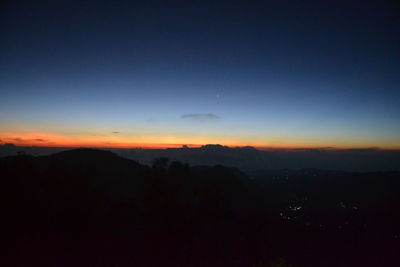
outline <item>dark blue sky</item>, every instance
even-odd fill
[[[0,87],[2,98],[0,108],[0,139],[9,140],[19,138],[27,143],[35,139],[49,140],[49,144],[70,143],[115,145],[122,144],[198,144],[211,142],[233,145],[282,146],[366,146],[400,147],[399,22],[395,16],[399,11],[391,2],[379,1],[189,1],[172,2],[143,1],[139,4],[131,1],[7,1],[2,8],[2,27]]]

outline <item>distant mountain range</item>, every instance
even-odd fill
[[[326,148],[317,149],[311,148],[284,150],[280,149],[266,151],[257,149],[249,146],[245,147],[232,147],[208,144],[197,148],[191,148],[187,146],[180,148],[156,149],[145,149],[141,148],[125,149],[119,149],[111,148],[107,149],[125,158],[135,160],[143,164],[150,165],[155,158],[162,157],[166,157],[173,161],[179,161],[187,163],[191,165],[204,165],[211,166],[220,164],[221,165],[240,168],[245,171],[249,171],[271,169],[294,169],[315,168],[327,170],[360,171],[383,171],[400,170],[400,150],[383,150],[375,148],[357,149],[333,149]],[[67,150],[72,148],[48,147],[22,147],[11,144],[0,145],[0,156],[7,156],[21,154],[35,155],[37,156],[50,154]]]

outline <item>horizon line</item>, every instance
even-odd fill
[[[305,150],[323,150],[327,151],[346,150],[368,150],[366,149],[372,150],[395,151],[400,150],[400,147],[390,147],[368,146],[271,146],[237,145],[213,144],[208,143],[204,144],[149,144],[125,145],[114,145],[110,146],[104,145],[97,145],[67,144],[63,145],[59,144],[50,145],[30,144],[17,144],[10,142],[1,142],[0,145],[1,146],[8,144],[13,145],[17,147],[26,147],[49,148],[72,148],[70,149],[79,148],[108,149],[146,149],[150,150],[165,149],[172,149],[187,148],[192,149],[199,148],[212,145],[225,147],[232,148],[242,148],[251,147],[261,151],[286,150],[300,151]]]

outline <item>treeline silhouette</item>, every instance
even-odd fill
[[[397,266],[400,262],[397,253],[400,246],[400,218],[398,206],[400,202],[400,176],[399,172],[354,173],[313,170],[276,170],[260,171],[247,175],[237,169],[220,166],[207,167],[203,166],[192,167],[180,162],[169,162],[168,158],[156,158],[150,167],[118,156],[112,152],[92,149],[77,149],[40,157],[25,155],[0,158],[0,191],[2,199],[2,249],[5,254],[4,263],[13,266]]]

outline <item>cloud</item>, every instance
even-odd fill
[[[355,148],[343,149],[343,151],[356,152],[374,152],[379,151],[381,150],[377,147],[369,147],[367,148]]]
[[[115,131],[111,133],[115,134],[119,134],[121,132]]]
[[[18,142],[16,143],[29,142],[48,142],[48,140],[39,138],[33,139],[26,139],[18,137],[14,137],[16,138],[4,138],[7,139],[9,141]],[[0,141],[1,143],[1,139]]]
[[[325,152],[336,148],[334,147],[326,147],[312,148],[308,148],[304,147],[306,148],[298,148],[288,149],[290,150],[304,152]]]
[[[182,115],[181,118],[186,119],[203,120],[212,120],[221,119],[221,117],[213,113],[187,113]]]

